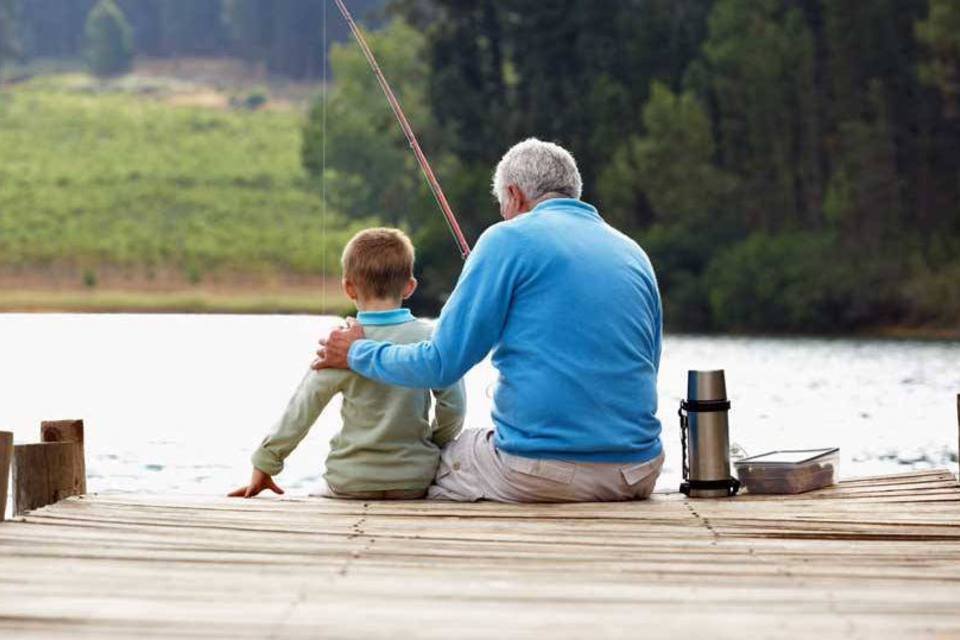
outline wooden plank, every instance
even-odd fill
[[[9,484],[10,470],[13,453],[13,434],[10,432],[0,431],[0,523],[5,519],[7,504],[7,498],[9,491]]]
[[[555,505],[454,504],[423,501],[393,503],[297,498],[230,500],[214,496],[78,496],[35,510],[0,528],[0,547],[8,551],[0,580],[0,634],[18,637],[203,637],[207,638],[416,637],[637,637],[700,636],[742,638],[745,631],[760,637],[887,638],[960,637],[956,604],[960,595],[960,488],[941,470],[844,482],[813,500],[784,495],[774,499],[688,500],[672,495],[634,503]]]
[[[13,514],[19,515],[34,509],[48,505],[67,497],[81,494],[85,488],[85,483],[82,444],[73,442],[52,442],[38,444],[18,445],[14,446],[13,464]]]

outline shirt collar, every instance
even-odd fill
[[[531,213],[563,208],[575,213],[581,213],[600,218],[599,213],[595,207],[578,199],[570,198],[551,198],[540,203],[531,210]]]
[[[408,308],[397,308],[396,309],[377,311],[360,311],[357,315],[357,319],[361,325],[374,326],[400,324],[413,321],[415,318]]]

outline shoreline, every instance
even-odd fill
[[[345,315],[352,312],[354,306],[338,289],[323,296],[320,291],[306,291],[302,288],[264,290],[251,289],[243,292],[232,290],[179,289],[163,291],[136,291],[121,289],[66,290],[0,290],[0,313],[152,313],[227,314],[300,314]]]
[[[960,327],[949,328],[939,327],[902,327],[892,326],[890,327],[882,327],[870,330],[862,334],[853,334],[873,338],[881,338],[915,340],[925,340],[936,341],[940,340],[953,341],[960,340]]]
[[[833,339],[844,340],[886,340],[895,341],[902,340],[925,341],[960,341],[960,326],[953,328],[934,326],[886,325],[882,326],[866,327],[845,332],[804,333],[795,331],[757,331],[747,332],[738,330],[720,331],[692,331],[676,330],[666,327],[665,334],[718,338],[723,337],[730,338],[810,339],[829,340]]]
[[[232,287],[200,288],[182,288],[148,291],[119,288],[91,289],[52,289],[0,290],[0,313],[144,313],[229,314],[280,315],[311,314],[344,316],[353,313],[353,305],[339,290],[327,291],[326,300],[318,289],[300,286],[282,287],[265,289]],[[828,338],[951,341],[960,340],[960,326],[952,328],[932,326],[894,326],[866,327],[857,331],[833,334],[770,333],[763,332],[748,334],[753,337],[790,338]],[[747,336],[736,332],[679,332],[668,329],[667,333],[712,336]]]

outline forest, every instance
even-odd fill
[[[597,206],[607,221],[636,239],[650,255],[658,273],[670,330],[838,333],[904,327],[958,328],[960,315],[960,4],[950,0],[617,0],[589,3],[568,0],[397,0],[349,3],[370,31],[371,43],[403,104],[471,241],[498,218],[489,189],[491,171],[510,144],[531,135],[560,142],[576,154],[585,182],[584,198]],[[376,219],[411,229],[418,245],[422,285],[418,306],[435,310],[456,279],[460,258],[379,89],[332,3],[309,0],[118,0],[114,5],[128,31],[130,57],[141,58],[233,57],[282,77],[319,82],[327,72],[332,83],[308,105],[297,145],[305,180],[322,186],[328,206],[346,221]],[[28,69],[31,61],[90,56],[93,0],[0,0],[0,63]],[[16,212],[0,212],[0,220],[15,221]]]
[[[320,30],[324,3],[319,0],[117,0],[115,4],[129,25],[137,54],[145,56],[170,57],[231,55],[262,66],[272,72],[299,78],[316,78],[321,75],[324,56],[322,35]],[[19,55],[24,58],[72,58],[83,54],[86,21],[98,0],[0,0],[0,13],[9,17],[4,21],[9,24],[7,42],[17,41]],[[370,24],[377,24],[374,10],[383,6],[385,0],[355,0],[349,4],[357,14],[370,18]],[[349,37],[349,30],[343,22],[330,20],[327,36],[332,40],[343,40]]]

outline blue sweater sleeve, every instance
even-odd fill
[[[361,375],[383,383],[418,388],[445,388],[456,382],[474,365],[483,359],[500,339],[514,290],[518,283],[522,255],[514,245],[509,228],[503,223],[492,226],[483,234],[466,262],[456,287],[441,312],[431,340],[413,344],[401,345],[369,340],[360,340],[351,345],[348,357],[350,368]]]

